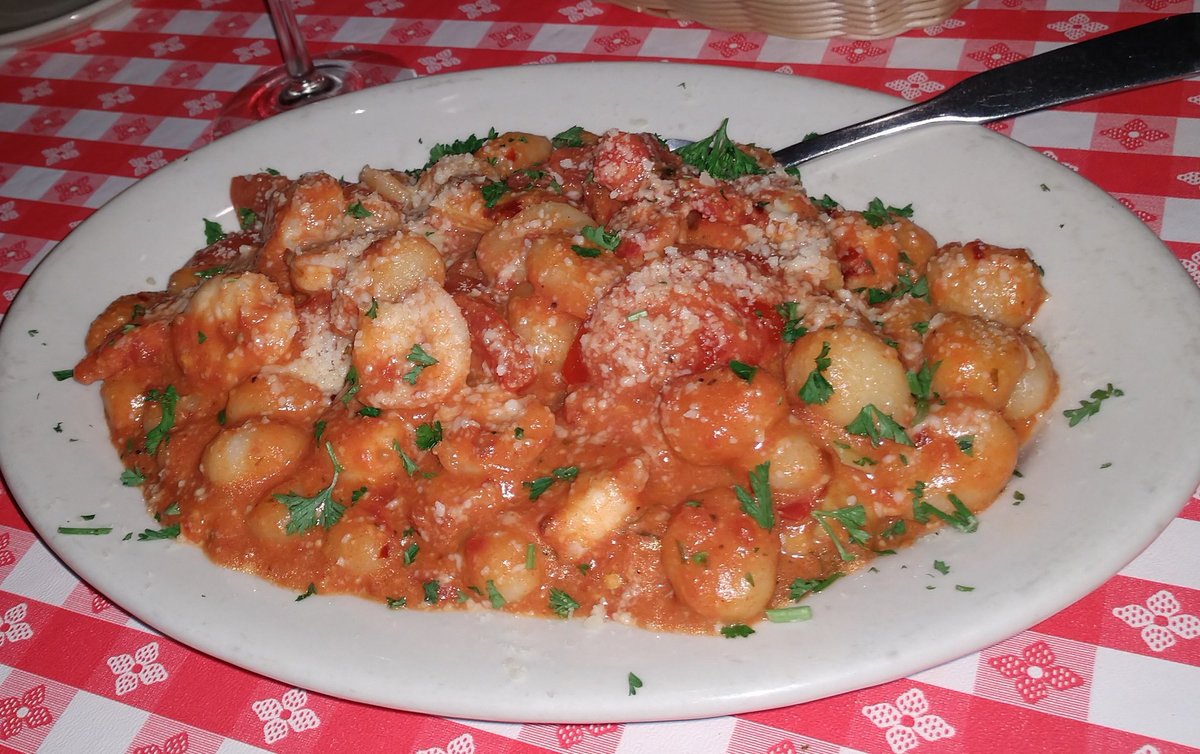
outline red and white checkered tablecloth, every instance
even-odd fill
[[[1158,754],[1200,753],[1200,498],[1194,496],[1151,548],[1098,590],[1032,629],[976,654],[910,678],[790,708],[691,722],[621,725],[520,725],[448,720],[351,703],[295,689],[221,663],[149,630],[72,576],[37,539],[0,486],[0,749],[28,752],[383,752],[623,752],[891,753],[944,754],[1007,752]],[[42,45],[0,49],[0,313],[4,312],[29,273],[70,230],[125,187],[207,142],[206,131],[225,99],[279,57],[261,0],[135,0],[68,36]],[[969,74],[1061,45],[1168,15],[1200,10],[1198,0],[977,0],[938,25],[882,41],[799,41],[753,33],[731,33],[641,15],[594,0],[296,0],[305,36],[316,53],[351,45],[391,53],[422,75],[492,66],[591,60],[667,59],[732,65],[810,76],[919,99],[935,94]],[[1105,188],[1154,230],[1200,284],[1200,78],[1022,117],[996,129],[1055,158]]]

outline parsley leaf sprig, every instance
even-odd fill
[[[881,411],[873,404],[867,404],[860,411],[857,417],[845,428],[850,434],[868,437],[874,447],[879,447],[885,439],[894,441],[899,444],[912,447],[914,444],[907,434],[904,427],[898,423],[888,414]]]
[[[1123,396],[1124,392],[1119,388],[1115,388],[1112,383],[1108,383],[1106,388],[1094,390],[1090,396],[1091,400],[1081,400],[1078,408],[1065,410],[1063,414],[1069,421],[1069,426],[1073,427],[1088,418],[1098,413],[1103,402],[1110,398]]]
[[[862,212],[862,217],[871,227],[876,228],[894,221],[895,217],[910,218],[914,215],[911,203],[901,208],[886,205],[876,196],[869,203],[867,209]]]
[[[715,132],[709,136],[677,150],[677,154],[684,162],[710,174],[714,178],[722,180],[730,180],[741,176],[765,173],[753,157],[738,147],[727,135],[728,118],[725,118]]]
[[[734,485],[733,489],[743,511],[752,518],[764,529],[769,530],[773,528],[775,521],[775,513],[769,479],[770,461],[765,461],[749,472],[750,492],[739,485]]]
[[[585,226],[580,231],[580,235],[595,246],[571,245],[572,250],[578,255],[587,258],[594,258],[600,256],[603,251],[613,251],[619,246],[621,239],[619,231],[608,232],[601,226]]]
[[[799,306],[797,302],[789,301],[777,305],[776,310],[783,319],[784,323],[780,336],[786,343],[793,343],[807,333],[807,329],[802,323],[803,315],[799,313]]]
[[[581,605],[566,592],[557,588],[551,588],[549,599],[549,606],[554,613],[563,618],[569,618]]]
[[[870,539],[870,535],[865,529],[867,522],[866,512],[863,504],[857,504],[827,511],[815,508],[811,513],[813,518],[825,531],[833,542],[842,560],[847,562],[856,560],[857,556],[847,551],[842,543],[830,525],[830,520],[837,521],[845,530],[851,541],[857,544],[865,546]]]
[[[578,466],[564,466],[553,469],[550,475],[539,477],[521,484],[529,490],[529,497],[531,501],[535,501],[551,487],[557,480],[568,481],[574,480],[579,472]]]
[[[799,392],[799,396],[806,404],[824,404],[832,397],[834,390],[823,372],[831,366],[832,361],[828,358],[830,351],[830,342],[825,341],[819,354],[815,360],[815,367],[807,377]]]
[[[932,381],[934,373],[940,367],[940,360],[931,364],[925,360],[918,370],[907,372],[906,376],[910,392],[914,396],[917,410],[913,422],[915,424],[923,420],[928,413],[931,402],[940,399],[937,393],[932,391]]]
[[[423,169],[427,169],[435,164],[439,160],[445,156],[459,154],[466,154],[474,152],[483,146],[488,141],[499,136],[494,128],[490,128],[485,137],[480,138],[472,134],[465,139],[455,141],[449,144],[436,144],[430,151],[428,160]]]
[[[557,134],[552,138],[551,143],[554,148],[571,147],[579,147],[583,146],[582,134],[584,130],[582,126],[577,125],[569,128]]]
[[[290,516],[285,530],[288,535],[305,532],[317,525],[329,529],[341,519],[346,507],[335,500],[332,494],[342,469],[335,456],[331,443],[327,441],[324,446],[333,466],[333,476],[328,486],[311,497],[307,497],[292,493],[285,495],[276,493],[272,496],[287,507]]]
[[[156,455],[161,444],[168,439],[168,432],[174,425],[178,393],[173,385],[168,385],[164,391],[151,390],[146,396],[147,400],[160,403],[161,415],[158,424],[147,432],[145,442],[146,451],[152,455]]]
[[[407,384],[415,386],[420,375],[425,368],[438,364],[438,360],[426,352],[420,344],[414,344],[405,358],[408,362],[415,364],[412,368],[400,378]]]
[[[958,530],[968,534],[978,530],[978,520],[962,500],[952,493],[947,494],[948,499],[955,510],[950,514],[925,500],[924,496],[926,484],[922,481],[917,481],[909,491],[913,496],[913,518],[920,523],[926,523],[930,520],[930,516],[934,516]]]

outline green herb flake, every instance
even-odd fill
[[[796,578],[789,586],[789,596],[792,601],[799,601],[805,596],[810,593],[818,593],[829,587],[833,583],[842,577],[843,573],[835,573],[823,579],[808,579]]]
[[[351,364],[344,379],[344,384],[346,388],[340,400],[343,405],[347,405],[361,389],[359,382],[357,369]]]
[[[146,529],[142,532],[137,534],[137,541],[145,541],[175,539],[181,534],[181,528],[179,523],[156,530],[150,529]]]
[[[64,381],[73,378],[73,369],[68,369],[64,370],[56,370],[51,373],[57,381]]]
[[[161,444],[169,439],[169,430],[174,426],[177,402],[179,397],[177,390],[173,385],[168,385],[163,392],[152,391],[146,399],[160,404],[161,415],[158,424],[147,432],[145,440],[145,449],[152,455],[156,455]]]
[[[844,528],[851,541],[859,545],[865,546],[870,539],[870,535],[865,529],[867,522],[866,512],[864,507],[861,503],[828,511],[815,508],[811,513],[812,517],[828,535],[835,546],[842,560],[848,562],[856,560],[857,556],[847,551],[831,525],[831,521],[836,521]]]
[[[1109,468],[1113,465],[1112,462],[1104,462],[1098,467],[1101,469],[1105,469]]]
[[[956,585],[955,589],[960,592],[971,592],[975,590],[975,587],[963,585]]]
[[[950,568],[944,561],[940,560],[935,560],[933,563],[933,568],[942,575],[946,575],[950,572]]]
[[[373,215],[374,213],[362,205],[361,201],[355,201],[349,205],[345,211],[345,214],[357,219],[364,219]]]
[[[251,208],[239,208],[238,211],[239,221],[240,227],[244,230],[251,230],[257,222],[258,218],[256,213]]]
[[[600,249],[573,244],[570,249],[579,256],[585,258],[598,258],[602,253]]]
[[[369,308],[365,313],[365,316],[371,319],[376,319],[378,315],[378,302],[373,296],[371,299],[371,304]]]
[[[929,327],[929,321],[920,321],[912,323],[911,328],[917,333],[921,335],[925,335],[928,331]]]
[[[62,423],[61,421],[52,427],[53,431],[57,433],[63,433]]]
[[[375,407],[363,405],[365,406],[360,407],[357,414],[364,417],[374,418],[379,417],[382,413],[382,409]]]
[[[424,601],[429,604],[434,605],[438,603],[439,599],[439,593],[440,585],[437,580],[426,581],[422,586],[424,595]]]
[[[529,497],[531,501],[535,501],[551,487],[557,480],[568,481],[575,479],[579,471],[577,466],[566,466],[553,469],[550,475],[536,478],[521,484],[529,490]]]
[[[975,435],[961,435],[956,437],[955,436],[955,441],[961,452],[968,456],[973,456],[974,452],[974,445]]]
[[[536,566],[536,555],[537,549],[535,544],[531,542],[526,545],[525,560],[524,566],[526,570],[534,570]]]
[[[489,579],[486,582],[487,595],[492,608],[497,609],[504,607],[506,601],[495,585],[493,580]]]
[[[549,606],[552,611],[560,617],[565,618],[569,618],[574,612],[580,608],[580,604],[564,591],[557,588],[550,588]]]
[[[885,224],[893,222],[896,217],[911,218],[913,214],[912,204],[908,204],[903,209],[885,205],[877,196],[869,202],[867,209],[862,212],[863,219],[872,227],[877,228]]]
[[[798,394],[802,401],[808,404],[825,404],[832,396],[834,391],[832,386],[824,374],[825,370],[829,368],[832,362],[828,357],[830,352],[830,342],[824,341],[821,350],[815,361],[815,367],[808,375]]]
[[[1025,501],[1026,497],[1024,493],[1018,490],[1013,493],[1014,502],[1011,504],[1015,506],[1019,505]]]
[[[745,638],[755,633],[754,629],[744,624],[732,624],[721,627],[720,634],[727,638]]]
[[[883,440],[891,440],[901,445],[914,446],[913,442],[906,433],[904,428],[889,415],[880,411],[872,404],[868,404],[860,410],[857,418],[844,428],[851,434],[868,437],[875,448],[882,445]]]
[[[57,528],[57,533],[65,535],[80,535],[93,536],[106,535],[112,532],[112,527],[73,527],[61,526]]]
[[[315,583],[311,582],[310,583],[304,593],[298,595],[295,599],[297,602],[305,600],[309,597],[317,594]]]
[[[485,207],[490,208],[494,207],[497,203],[510,189],[505,183],[499,182],[491,182],[482,186],[480,190],[481,195],[485,202]]]
[[[203,220],[204,226],[204,230],[206,245],[210,246],[224,239],[226,235],[220,224],[212,220],[206,218]]]
[[[409,477],[412,477],[419,469],[418,465],[407,454],[400,445],[397,439],[393,439],[392,444],[392,448],[398,454],[401,459],[404,470]]]
[[[750,491],[748,492],[739,485],[734,485],[733,489],[743,511],[752,518],[764,529],[769,530],[773,528],[775,521],[775,514],[769,480],[770,461],[765,461],[749,472]]]
[[[514,438],[518,440],[524,439],[525,435],[525,430],[521,427],[514,427]]]
[[[120,481],[122,485],[129,487],[134,487],[141,486],[145,481],[145,476],[137,467],[125,469],[120,476]]]
[[[643,682],[637,675],[630,671],[627,676],[628,690],[628,695],[633,696],[637,694],[637,690],[643,687]]]
[[[576,125],[565,130],[552,137],[551,142],[552,146],[556,148],[569,147],[579,147],[583,146],[582,135],[584,130],[582,126]]]
[[[428,423],[423,423],[418,426],[415,431],[416,444],[419,450],[426,451],[430,450],[443,440],[443,428],[440,421],[435,421],[432,424]]]
[[[721,180],[731,180],[740,176],[758,174],[765,172],[751,155],[739,148],[727,135],[728,118],[725,118],[715,132],[709,136],[679,149],[677,153],[684,162],[710,174],[714,178]]]
[[[400,597],[396,598],[388,597],[386,600],[386,604],[389,609],[396,610],[405,608],[407,605],[407,597]]]
[[[1064,410],[1063,414],[1069,421],[1069,426],[1073,427],[1088,418],[1098,413],[1104,400],[1125,395],[1122,390],[1114,387],[1112,383],[1108,383],[1106,388],[1094,390],[1090,396],[1091,400],[1080,400],[1080,408]]]
[[[438,360],[426,352],[420,344],[414,344],[405,358],[405,360],[415,365],[400,378],[407,384],[415,386],[420,375],[424,369],[439,363]]]
[[[759,368],[736,360],[729,361],[729,367],[736,376],[747,382],[752,382],[755,375]]]
[[[345,506],[337,502],[332,494],[342,469],[334,454],[332,444],[327,441],[324,446],[333,466],[333,476],[328,486],[312,496],[307,497],[291,492],[285,495],[276,493],[271,496],[287,507],[289,515],[286,531],[288,535],[305,532],[318,525],[323,526],[327,530],[340,520],[345,510]]]
[[[764,614],[768,621],[775,623],[784,623],[801,622],[811,620],[813,612],[811,607],[807,605],[798,605],[782,608],[767,609]]]
[[[837,210],[841,206],[838,201],[832,198],[828,194],[824,194],[821,198],[813,201],[814,206],[827,213]]]

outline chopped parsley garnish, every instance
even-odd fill
[[[344,382],[346,389],[340,400],[343,405],[348,405],[355,395],[362,389],[359,383],[357,370],[352,364],[345,377]]]
[[[917,334],[923,335],[927,333],[929,326],[929,321],[919,321],[914,323],[910,326]]]
[[[291,493],[285,495],[276,493],[271,496],[287,507],[290,516],[285,530],[288,535],[305,532],[317,525],[329,529],[340,520],[345,510],[345,506],[339,503],[333,498],[332,494],[342,469],[335,456],[331,443],[327,441],[324,446],[333,466],[333,476],[328,486],[312,496],[307,497]]]
[[[52,427],[53,431],[57,433],[63,433],[62,423],[61,421]]]
[[[729,361],[729,367],[734,374],[747,382],[751,382],[759,368],[736,360]]]
[[[861,503],[829,511],[817,509],[812,510],[812,516],[830,537],[843,561],[852,561],[856,559],[855,555],[847,551],[833,530],[830,524],[830,519],[835,520],[842,525],[850,539],[857,544],[865,546],[870,539],[870,535],[865,529],[867,521],[865,507]]]
[[[91,536],[106,535],[112,532],[112,527],[67,527],[61,526],[56,529],[59,534],[70,535],[87,535]]]
[[[949,574],[950,570],[949,566],[942,560],[935,560],[933,564],[934,569],[943,575]]]
[[[154,390],[147,394],[147,400],[160,403],[161,414],[158,424],[147,432],[145,443],[146,451],[152,455],[156,455],[161,444],[169,439],[168,432],[174,426],[177,401],[179,396],[173,385],[168,385],[165,390],[161,392]]]
[[[368,493],[368,487],[362,486],[354,491],[352,491],[351,497],[351,502],[355,503]]]
[[[197,333],[198,344],[202,344],[208,339],[205,333],[199,330]]]
[[[1122,390],[1114,387],[1111,382],[1104,388],[1093,391],[1090,396],[1091,400],[1080,400],[1080,408],[1064,410],[1063,415],[1068,418],[1070,427],[1074,427],[1085,419],[1098,413],[1102,402],[1113,397],[1119,397],[1124,395]]]
[[[162,511],[162,515],[173,516],[180,515],[182,509],[177,501],[170,504]]]
[[[525,435],[525,430],[520,426],[514,428],[514,438],[519,440],[524,439]]]
[[[407,454],[400,445],[397,439],[393,439],[392,447],[400,457],[405,471],[408,476],[412,477],[419,469],[418,465]]]
[[[213,267],[207,268],[193,272],[194,276],[201,279],[210,279],[225,271],[225,266],[215,266]]]
[[[552,137],[551,143],[553,147],[557,148],[566,147],[579,147],[583,146],[582,135],[584,129],[580,126],[576,125],[569,128]]]
[[[964,592],[969,592],[974,591],[975,588],[971,586],[961,585],[956,585],[955,588],[957,591]]]
[[[729,118],[725,118],[715,132],[709,136],[679,149],[677,153],[684,162],[708,173],[713,177],[722,180],[730,180],[745,175],[760,174],[765,172],[751,155],[739,148],[728,136],[726,130]]]
[[[496,587],[493,580],[489,579],[486,582],[487,595],[491,606],[495,609],[500,609],[506,604],[506,600]]]
[[[785,342],[793,343],[807,333],[807,328],[802,325],[802,316],[799,312],[798,302],[788,301],[777,305],[776,310],[785,321],[781,333],[781,337]]]
[[[742,510],[759,524],[764,529],[769,530],[774,527],[775,519],[772,495],[769,482],[770,461],[765,461],[749,472],[750,493],[739,485],[734,485],[733,490],[741,505]]]
[[[360,407],[357,413],[362,416],[372,418],[380,416],[382,412],[381,408],[363,405],[365,406]]]
[[[832,362],[828,357],[830,350],[830,345],[827,341],[822,343],[821,351],[815,360],[815,367],[808,375],[798,394],[805,403],[812,404],[825,404],[832,396],[834,391],[832,386],[824,375],[824,371],[829,368]]]
[[[407,607],[407,597],[392,598],[388,597],[386,600],[386,604],[389,609],[401,609]]]
[[[413,563],[419,553],[420,549],[419,543],[415,542],[411,542],[403,551],[402,556],[404,565],[409,565]]]
[[[741,638],[748,637],[756,632],[746,624],[731,624],[722,627],[720,630],[721,635],[727,638]]]
[[[64,381],[73,378],[73,369],[68,369],[64,370],[56,370],[51,373],[57,381]]]
[[[175,524],[157,530],[147,529],[137,535],[137,541],[145,541],[171,539],[177,538],[181,532],[181,528],[179,524]]]
[[[252,228],[258,220],[257,215],[251,208],[239,208],[238,211],[240,227],[244,230],[248,230]]]
[[[1019,505],[1025,501],[1026,497],[1024,493],[1018,490],[1013,493],[1014,502],[1011,504],[1015,506]]]
[[[310,582],[304,593],[301,594],[294,599],[298,602],[304,600],[311,596],[318,594],[314,582]]]
[[[415,431],[416,444],[419,449],[425,451],[430,450],[443,440],[443,428],[440,421],[434,421],[432,424],[428,423],[423,423],[418,426]]]
[[[891,539],[904,534],[907,528],[904,519],[898,519],[880,533],[881,539]]]
[[[439,591],[440,585],[437,580],[426,581],[422,586],[424,595],[424,601],[429,604],[437,604],[439,597]]]
[[[531,501],[535,501],[548,490],[551,485],[557,480],[568,481],[575,479],[579,471],[578,466],[565,466],[553,469],[550,475],[523,482],[523,486],[529,489],[529,497]]]
[[[220,224],[212,220],[204,218],[204,231],[206,244],[210,246],[224,239],[226,235]]]
[[[643,682],[637,675],[632,672],[629,672],[627,677],[628,687],[628,695],[632,696],[636,694],[638,689],[643,687]]]
[[[378,314],[378,302],[373,296],[371,299],[371,305],[365,314],[365,316],[371,319],[376,319]]]
[[[216,416],[217,421],[220,426],[224,426],[226,424],[227,416],[225,409],[221,409]]]
[[[482,186],[480,190],[482,198],[485,200],[485,207],[490,208],[494,207],[499,200],[510,190],[506,183],[498,182],[491,182]]]
[[[531,542],[526,545],[526,554],[524,566],[526,570],[534,570],[536,566],[536,553],[537,549],[535,544]]]
[[[812,618],[812,608],[807,605],[799,605],[782,608],[766,609],[765,616],[770,622],[777,623],[784,623],[808,621]]]
[[[320,443],[327,425],[326,420],[319,420],[314,423],[314,438],[317,443]]]
[[[821,580],[796,578],[789,586],[789,596],[792,601],[798,601],[808,594],[821,592],[844,575],[841,573],[835,573]]]
[[[954,513],[948,513],[930,503],[924,499],[925,482],[919,481],[909,490],[913,496],[913,518],[920,523],[927,523],[932,515],[964,533],[972,533],[978,529],[978,520],[961,499],[952,493],[948,493],[947,497],[954,509]]]
[[[613,251],[619,246],[621,237],[619,232],[606,232],[602,226],[586,226],[581,229],[580,234],[584,239],[595,246],[590,247],[579,245],[571,245],[572,250],[578,255],[587,258],[594,258],[600,256],[603,251]]]
[[[902,208],[898,208],[891,206],[885,206],[877,196],[869,202],[867,209],[862,212],[863,219],[872,227],[877,228],[885,224],[893,222],[895,217],[911,218],[913,214],[912,204],[909,204]]]
[[[914,423],[920,422],[928,413],[930,402],[938,397],[932,391],[932,381],[934,373],[940,365],[940,361],[931,364],[925,360],[916,372],[907,372],[906,376],[910,392],[914,396],[916,404],[916,413],[914,417]]]
[[[574,244],[570,248],[579,256],[585,258],[595,258],[600,256],[602,252],[600,249]]]
[[[880,446],[885,439],[890,440],[902,445],[913,446],[914,444],[905,431],[904,427],[899,424],[889,415],[880,411],[872,404],[868,404],[860,410],[858,415],[845,429],[851,434],[868,437],[874,447]]]
[[[130,487],[134,487],[142,485],[145,481],[145,476],[137,467],[125,469],[120,476],[120,480],[122,485]]]
[[[814,206],[827,213],[837,209],[841,204],[827,194],[824,194],[821,198],[813,201]]]
[[[955,441],[960,450],[967,456],[973,456],[974,450],[974,445],[975,435],[960,435],[955,438]]]
[[[495,138],[498,134],[492,127],[484,138],[479,138],[472,134],[462,140],[456,140],[449,144],[436,144],[430,151],[429,158],[424,168],[426,169],[430,167],[443,157],[450,155],[471,153],[477,151],[489,140]]]
[[[403,375],[402,379],[405,383],[415,386],[420,375],[425,368],[438,364],[438,360],[426,352],[420,344],[414,344],[406,356],[406,361],[410,362],[414,364],[413,368]]]
[[[549,606],[554,613],[563,618],[569,618],[574,611],[580,609],[580,604],[564,591],[557,588],[550,588]]]
[[[374,213],[362,205],[361,201],[355,201],[348,206],[345,212],[346,215],[359,219],[364,219],[373,215]]]

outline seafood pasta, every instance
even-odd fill
[[[120,296],[92,323],[75,377],[100,389],[126,485],[139,487],[166,535],[193,541],[215,561],[309,594],[353,593],[393,608],[499,610],[547,616],[595,615],[657,629],[747,635],[753,621],[808,619],[805,595],[940,526],[969,533],[1014,472],[1019,450],[1058,391],[1055,371],[1041,343],[1025,330],[1045,297],[1039,268],[1025,252],[974,240],[940,245],[912,219],[913,209],[875,200],[861,212],[812,196],[764,151],[731,143],[723,126],[712,136],[675,154],[650,134],[569,129],[552,138],[511,131],[437,146],[418,171],[365,166],[355,182],[316,172],[292,178],[270,171],[233,178],[230,194],[242,227],[228,232],[207,220],[208,244],[172,275],[165,290]]]

